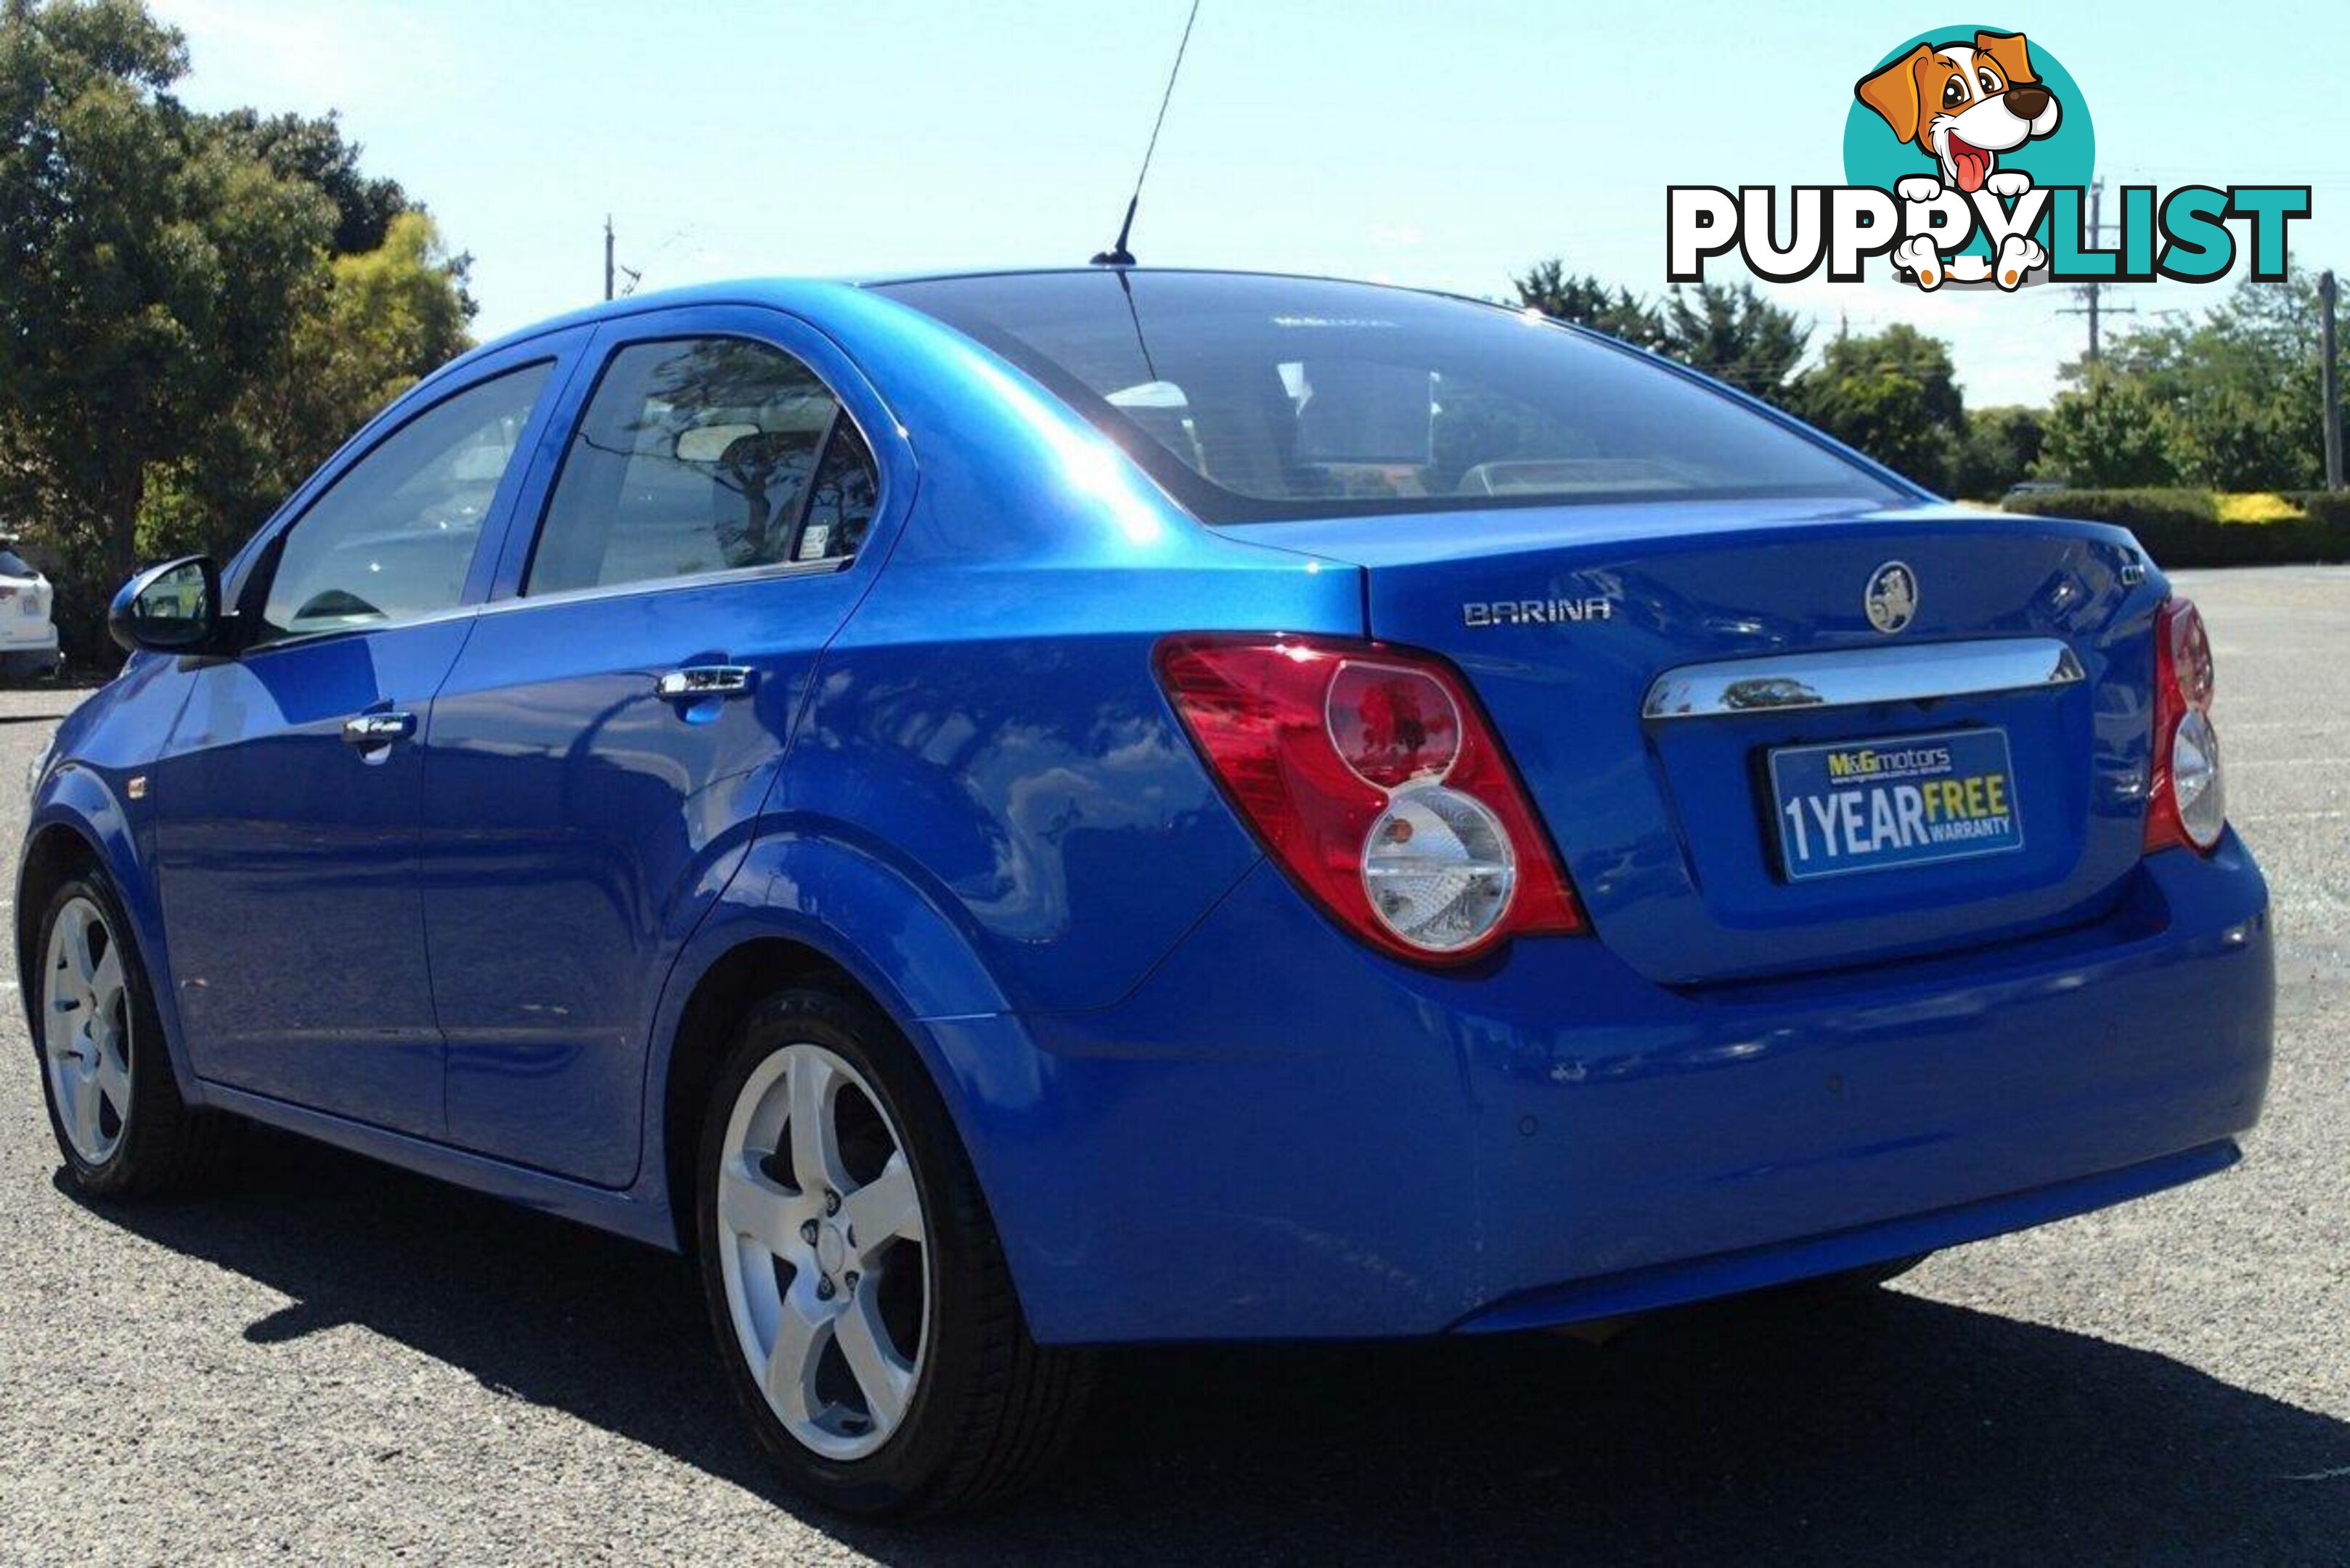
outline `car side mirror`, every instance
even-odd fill
[[[108,617],[109,634],[127,651],[189,652],[202,649],[214,642],[221,628],[219,572],[215,562],[208,556],[189,556],[151,567],[133,576],[113,598]]]

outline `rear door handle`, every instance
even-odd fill
[[[402,711],[364,713],[351,717],[344,722],[342,732],[347,743],[364,752],[382,747],[413,737],[418,722],[412,713]]]
[[[656,680],[656,694],[664,699],[688,699],[714,696],[727,697],[749,693],[756,688],[756,671],[753,667],[735,665],[706,665],[681,668],[660,675]]]

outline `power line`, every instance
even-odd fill
[[[2093,365],[2101,358],[2101,315],[2137,314],[2136,306],[2103,305],[2103,290],[2109,286],[2095,280],[2075,286],[2073,292],[2085,302],[2083,306],[2061,308],[2055,313],[2085,316],[2087,322],[2087,350],[2084,363]],[[2092,181],[2088,197],[2089,212],[2088,223],[2090,249],[2102,249],[2101,196],[2104,186],[2103,176]]]

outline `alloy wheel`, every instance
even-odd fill
[[[91,1167],[104,1164],[120,1146],[132,1110],[128,993],[120,946],[105,913],[90,898],[76,897],[61,907],[51,928],[43,975],[44,1044],[51,1088],[59,1120],[75,1152]]]
[[[827,1459],[854,1460],[877,1451],[902,1424],[918,1389],[931,1329],[931,1269],[922,1203],[902,1137],[879,1095],[851,1063],[819,1044],[785,1044],[759,1064],[738,1095],[723,1137],[714,1192],[721,1268],[734,1335],[773,1412],[795,1439]]]

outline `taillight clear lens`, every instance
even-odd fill
[[[2207,630],[2193,602],[2179,597],[2165,605],[2158,615],[2156,634],[2153,759],[2145,839],[2146,851],[2185,846],[2208,853],[2217,845],[2225,827],[2225,804],[2219,742],[2210,712],[2217,680]]]
[[[1363,851],[1363,877],[1372,912],[1395,935],[1418,949],[1450,952],[1473,947],[1491,934],[1508,910],[1516,882],[1516,857],[1499,817],[1473,796],[1438,784],[1399,792],[1370,828]]]
[[[2226,822],[2217,733],[2206,713],[2190,710],[2174,731],[2170,771],[2171,794],[2186,836],[2197,847],[2208,850],[2216,845]]]
[[[1447,664],[1414,650],[1329,639],[1249,634],[1180,636],[1160,643],[1157,659],[1161,680],[1191,736],[1253,831],[1305,891],[1356,934],[1394,952],[1428,961],[1467,960],[1513,934],[1581,931],[1582,914],[1498,742]]]

